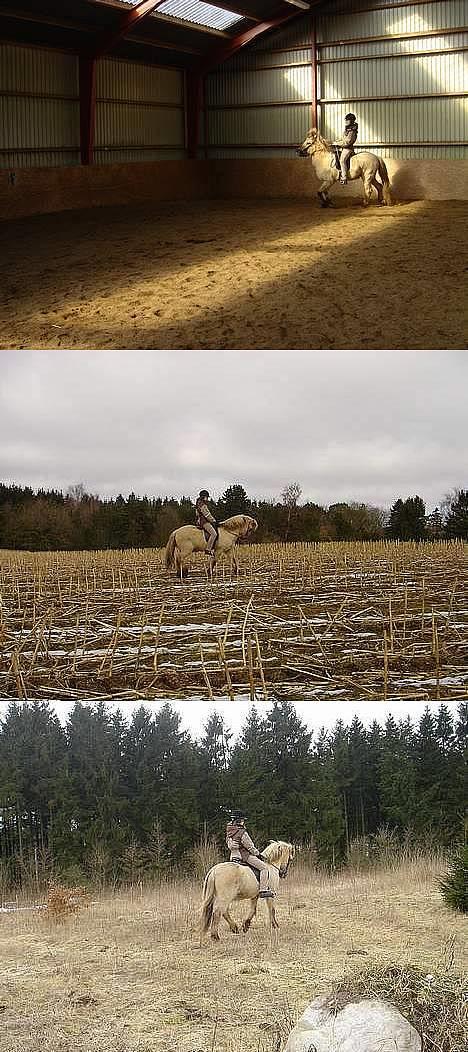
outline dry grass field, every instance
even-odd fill
[[[425,1050],[462,1052],[462,989],[457,977],[467,969],[462,947],[468,933],[467,918],[446,909],[434,882],[441,865],[436,859],[424,858],[379,871],[363,873],[344,872],[333,877],[317,874],[299,863],[282,885],[278,901],[279,933],[271,938],[266,921],[266,907],[260,906],[258,919],[248,935],[235,936],[224,927],[219,945],[200,937],[196,928],[201,883],[184,881],[105,894],[60,924],[42,910],[0,914],[0,1052],[239,1052],[246,1048],[259,1052],[279,1052],[290,1027],[312,998],[343,978],[350,988],[363,968],[418,968],[414,1004],[427,1013],[430,1009],[432,976],[438,976],[445,1006],[437,1024],[427,1026]],[[400,978],[397,1000],[404,995]]]
[[[248,693],[253,700],[277,696],[335,698],[463,698],[468,696],[468,545],[454,541],[423,545],[377,542],[371,543],[281,544],[245,545],[239,549],[240,566],[237,574],[221,563],[211,580],[204,557],[198,557],[188,582],[183,584],[164,568],[162,550],[44,553],[0,552],[0,696],[22,698],[149,698],[237,696]]]

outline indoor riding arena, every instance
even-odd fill
[[[0,6],[0,289],[0,348],[146,349],[319,349],[323,348],[460,349],[467,347],[468,88],[468,0],[232,0],[6,0]],[[376,190],[366,207],[359,177],[340,185],[331,144],[342,138],[348,112],[355,115],[359,130],[350,175],[364,150],[382,159],[390,181],[391,204],[379,205]],[[328,197],[319,197],[318,157],[332,182]],[[319,132],[301,156],[310,128]]]

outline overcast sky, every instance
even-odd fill
[[[296,713],[305,725],[317,735],[322,727],[331,730],[339,719],[349,726],[356,714],[365,726],[369,726],[375,718],[382,726],[390,713],[396,720],[410,718],[416,726],[427,706],[433,714],[438,711],[441,701],[422,702],[413,700],[378,702],[329,701],[294,701]],[[210,713],[215,711],[223,717],[227,726],[237,738],[252,706],[248,697],[234,701],[218,699],[215,704],[202,700],[186,700],[179,702],[169,701],[170,706],[179,713],[183,729],[188,731],[194,739],[199,739]],[[128,722],[133,711],[142,705],[155,714],[165,702],[111,702],[109,708],[120,709]],[[50,702],[64,725],[75,702],[59,700]],[[259,701],[256,706],[258,712],[263,715],[272,708],[272,703]],[[443,702],[456,717],[459,703],[448,701]],[[10,702],[0,699],[0,721],[4,716]]]
[[[464,352],[125,352],[11,352],[1,353],[0,416],[1,480],[62,489],[81,481],[89,492],[110,496],[118,494],[196,496],[200,488],[208,488],[215,498],[231,483],[240,482],[252,497],[278,498],[286,483],[299,481],[305,499],[324,504],[350,499],[388,506],[399,496],[421,494],[430,511],[453,487],[467,487],[468,354]]]

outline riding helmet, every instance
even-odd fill
[[[209,492],[206,490],[201,490],[199,494],[200,497],[203,498],[208,498],[209,496]]]
[[[345,115],[345,121],[353,121],[353,123],[356,119],[356,115],[352,113],[349,113]]]
[[[242,819],[244,819],[247,817],[245,813],[245,811],[237,809],[238,810],[231,810],[230,812],[231,820],[234,821]]]

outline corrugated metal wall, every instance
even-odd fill
[[[77,57],[59,52],[0,44],[0,166],[9,168],[66,165],[79,163],[79,112],[78,89],[78,62]]]
[[[311,63],[311,19],[308,17],[296,20],[279,33],[260,39],[257,44],[242,51],[207,77],[205,96],[206,101],[205,114],[207,142],[204,153],[209,157],[291,156],[310,124],[310,107],[312,88]]]
[[[361,146],[366,146],[387,157],[463,158],[468,156],[468,0],[404,3],[400,0],[338,0],[316,21],[318,70],[317,79],[319,126],[325,137],[336,138],[341,132],[345,113],[350,109],[358,114]],[[206,109],[209,157],[294,156],[294,149],[310,125],[312,89],[310,33],[313,19],[308,15],[279,32],[264,39],[208,77]]]
[[[0,167],[11,168],[72,165],[80,163],[80,129],[78,69],[78,57],[57,51],[6,45],[0,45]],[[103,60],[98,63],[95,162],[135,161],[183,157],[185,153],[184,87],[182,71],[156,68],[123,61]]]
[[[96,163],[146,160],[183,157],[185,153],[184,88],[182,71],[163,69],[117,60],[105,59],[98,63],[95,157]]]

